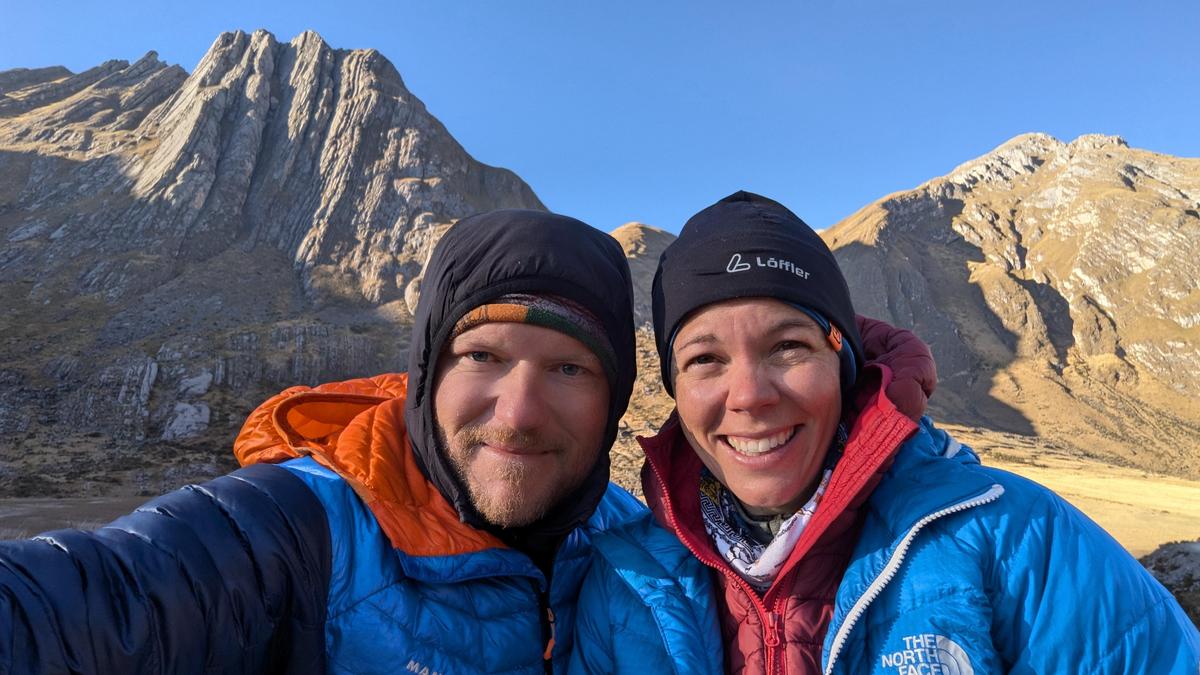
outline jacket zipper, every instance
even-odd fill
[[[776,672],[775,664],[783,641],[780,635],[781,617],[778,611],[769,611],[759,594],[743,579],[724,566],[709,559],[683,537],[679,537],[680,541],[699,561],[722,574],[736,584],[740,586],[753,605],[763,628],[763,637],[765,657],[765,672],[770,675]],[[673,506],[669,499],[665,499],[664,503],[672,530],[678,535],[680,531]],[[661,490],[666,493],[666,483],[657,466],[651,462],[649,463]]]
[[[777,657],[783,641],[780,636],[781,628],[781,614],[776,611],[771,611],[767,616],[767,621],[764,638],[764,643],[766,647],[766,660],[765,669],[767,674],[771,675],[777,671],[782,672],[782,667],[777,666]]]
[[[995,484],[982,494],[928,515],[913,525],[900,542],[884,567],[854,604],[839,627],[831,646],[827,663],[824,671],[825,675],[832,674],[835,663],[853,628],[869,606],[881,593],[894,577],[903,563],[908,549],[917,533],[934,520],[997,500],[1004,492],[1004,487]]]
[[[538,602],[543,650],[543,670],[548,675],[553,674],[553,665],[552,656],[555,645],[556,621],[554,613],[550,605],[548,590],[543,590],[536,579],[531,579],[531,583]]]

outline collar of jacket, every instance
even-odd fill
[[[944,431],[938,428],[927,418],[922,418],[916,433],[904,444],[866,505],[878,520],[887,524],[888,531],[899,533],[907,532],[920,520],[984,493],[998,485],[995,477],[980,462],[973,450],[961,444]]]
[[[505,547],[495,535],[463,524],[454,508],[417,468],[405,428],[403,409],[408,380],[406,375],[396,374],[322,385],[316,388],[293,387],[265,402],[252,413],[235,442],[235,454],[242,465],[264,462],[278,462],[307,455],[341,476],[366,503],[393,547],[411,556],[447,556]]]
[[[858,407],[842,457],[835,467],[822,502],[785,563],[767,595],[772,595],[790,570],[819,540],[844,511],[861,506],[870,496],[901,445],[917,428],[916,424],[896,408],[884,393],[892,373],[885,365],[869,365],[859,384]],[[683,435],[677,415],[673,413],[656,437],[638,439],[646,455],[642,474],[643,488],[648,504],[661,524],[675,532],[682,542],[705,563],[731,574],[735,574],[716,551],[705,531],[699,505],[698,479],[703,465]]]

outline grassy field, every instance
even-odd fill
[[[1135,557],[1145,556],[1163,543],[1200,540],[1200,482],[1155,474],[1059,453],[1041,446],[1034,440],[965,427],[946,426],[953,435],[977,450],[986,464],[1014,472],[1051,488],[1104,527]],[[121,496],[100,498],[0,498],[0,539],[27,537],[48,530],[66,527],[93,528],[131,511],[150,498]],[[614,477],[622,483],[634,483],[641,456],[627,468],[614,456]]]
[[[1200,481],[1182,479],[1056,453],[1027,440],[964,427],[946,426],[956,438],[979,451],[984,464],[1010,471],[1051,488],[1102,526],[1135,557],[1142,557],[1164,543],[1200,540]]]

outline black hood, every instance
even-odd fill
[[[621,247],[611,236],[570,217],[532,210],[499,210],[465,218],[451,227],[439,241],[424,272],[416,314],[408,368],[409,382],[405,419],[419,467],[469,525],[494,532],[515,548],[543,548],[585,522],[592,514],[608,486],[609,450],[616,436],[618,424],[627,407],[636,373],[630,271]],[[602,324],[616,356],[617,372],[609,375],[610,402],[602,448],[592,472],[574,494],[568,495],[541,520],[521,528],[498,528],[486,522],[473,506],[467,490],[440,447],[432,401],[432,391],[438,359],[455,324],[468,310],[510,293],[553,294],[572,300],[589,309]]]

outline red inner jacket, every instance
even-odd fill
[[[892,380],[889,368],[875,365],[860,379],[859,412],[853,423],[844,453],[834,470],[823,499],[772,586],[761,596],[734,572],[716,550],[704,529],[699,502],[699,476],[703,465],[683,435],[675,414],[654,438],[638,438],[648,459],[643,470],[643,487],[648,502],[661,524],[672,530],[697,558],[714,569],[723,594],[720,605],[727,671],[738,673],[820,673],[821,647],[832,613],[835,594],[857,537],[860,510],[903,441],[916,430],[916,424],[893,404],[884,392]]]

